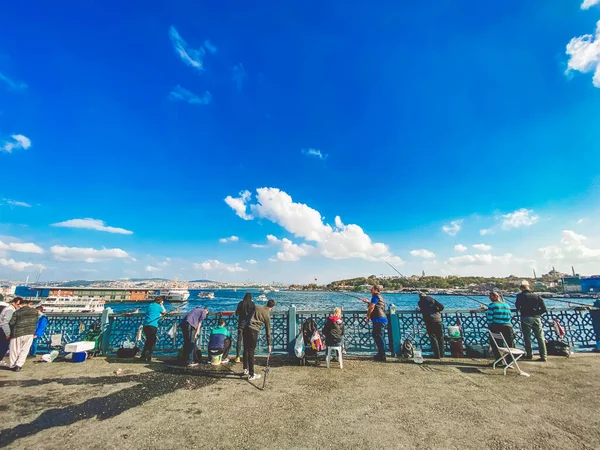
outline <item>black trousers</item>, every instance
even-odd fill
[[[250,376],[254,375],[254,363],[255,351],[258,340],[259,332],[246,327],[243,330],[243,368],[249,370],[249,374]]]
[[[228,358],[228,354],[230,350],[232,343],[230,338],[226,338],[224,341],[224,348],[220,349],[213,349],[209,348],[208,351],[210,356],[215,355],[222,354],[222,359]]]
[[[507,343],[509,347],[514,348],[514,331],[512,325],[506,324],[501,324],[493,323],[489,325],[489,330],[494,333],[498,333],[502,334]],[[493,351],[494,356],[497,361],[501,356],[495,345],[493,343],[490,335],[490,345]],[[503,346],[503,342],[497,342],[497,345],[501,347]]]
[[[240,354],[243,344],[243,328],[238,328],[237,334],[236,349],[236,358],[240,358]]]
[[[196,328],[193,327],[186,322],[181,326],[184,342],[184,354],[185,362],[189,364],[195,362],[196,358],[196,349],[195,340]]]
[[[9,348],[9,343],[10,339],[7,337],[2,329],[0,329],[0,361],[3,361],[2,360],[6,354]]]
[[[372,322],[372,336],[375,342],[378,351],[377,356],[385,358],[386,354],[385,352],[384,335],[384,331],[387,325],[387,322]]]
[[[438,359],[444,356],[444,345],[443,328],[442,323],[438,322],[425,322],[427,332],[430,338],[431,345],[434,356],[434,358]]]
[[[152,356],[153,351],[157,341],[157,327],[151,326],[143,326],[143,332],[146,338],[143,350],[141,355],[141,359],[145,359],[150,360]]]

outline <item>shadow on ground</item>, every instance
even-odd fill
[[[94,397],[78,405],[71,405],[63,407],[56,407],[56,400],[51,398],[45,399],[37,398],[36,403],[46,403],[47,409],[33,421],[0,431],[0,441],[4,447],[19,439],[30,436],[47,429],[70,425],[79,421],[95,417],[99,420],[105,420],[116,416],[130,409],[135,408],[155,398],[166,395],[181,389],[200,389],[211,385],[222,379],[229,378],[239,380],[239,375],[224,366],[201,369],[190,369],[175,366],[161,365],[160,369],[140,374],[113,376],[69,378],[60,378],[40,380],[13,380],[0,382],[0,388],[14,386],[25,388],[53,383],[57,383],[66,386],[86,386],[111,385],[135,382],[134,386],[128,387],[103,397]]]

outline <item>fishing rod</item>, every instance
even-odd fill
[[[566,300],[561,300],[554,298],[550,298],[546,300],[548,300],[553,301],[570,304],[586,307],[593,307],[593,305],[580,303],[578,302],[574,302]]]
[[[387,266],[388,265],[395,271],[401,276],[399,277],[406,278],[403,274],[402,274],[390,263],[386,261]]]

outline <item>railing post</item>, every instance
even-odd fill
[[[596,338],[596,351],[600,351],[600,300],[596,300],[594,303],[594,307],[599,309],[595,310],[590,310],[589,313],[591,317],[593,326],[595,332]]]
[[[110,337],[112,325],[110,319],[111,314],[112,315],[113,311],[110,307],[106,307],[103,311],[101,318],[101,326],[102,336],[101,341],[102,345],[101,346],[102,354],[106,355],[108,352],[110,344]]]
[[[400,354],[401,339],[400,332],[399,319],[397,313],[397,307],[393,304],[389,307],[389,312],[390,328],[391,334],[389,339],[390,341],[390,351],[392,354],[392,356]]]
[[[288,352],[292,357],[295,354],[294,349],[295,341],[297,333],[296,309],[295,305],[292,304],[288,310],[288,340],[289,338],[288,347]]]

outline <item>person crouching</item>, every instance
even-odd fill
[[[231,345],[231,334],[225,325],[226,323],[224,319],[219,319],[218,326],[213,328],[211,331],[208,348],[208,352],[211,364],[215,365],[220,364],[226,364],[229,362],[228,355]]]

